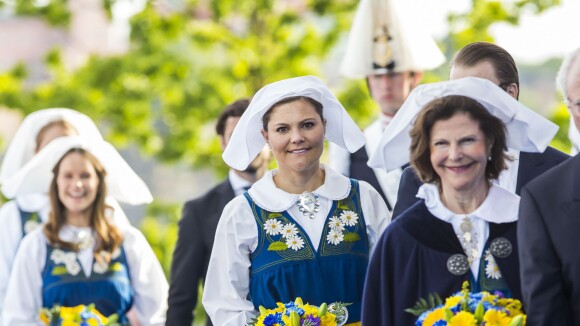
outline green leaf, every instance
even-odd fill
[[[519,316],[514,317],[511,321],[509,325],[510,326],[521,326],[523,323],[523,319],[522,315],[517,315]]]
[[[288,249],[287,245],[283,242],[277,241],[276,242],[272,242],[269,246],[267,250],[270,251],[282,251]]]
[[[51,273],[51,275],[63,275],[68,274],[68,271],[65,266],[58,266],[54,267]]]
[[[345,234],[343,240],[346,242],[355,242],[361,240],[361,239],[358,233],[350,232]]]

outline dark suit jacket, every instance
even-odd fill
[[[168,306],[166,325],[170,326],[181,325],[191,326],[193,318],[193,310],[197,303],[199,282],[204,280],[207,270],[218,222],[224,208],[229,201],[235,197],[233,189],[230,183],[227,179],[199,198],[186,202],[184,206],[179,226],[178,240],[174,251],[171,272],[171,282],[169,291]],[[211,325],[209,318],[206,325]]]
[[[350,154],[350,158],[349,177],[354,179],[368,182],[381,196],[385,202],[390,212],[392,210],[392,206],[387,199],[382,189],[376,176],[374,171],[367,165],[369,158],[364,146],[354,153]]]
[[[516,190],[516,194],[520,195],[522,187],[535,178],[569,158],[570,156],[549,146],[543,153],[534,153],[520,152]],[[394,219],[420,199],[416,197],[419,188],[422,184],[412,167],[404,169],[400,182],[397,201],[395,205],[392,217]]]
[[[580,230],[580,156],[576,156],[540,176],[524,187],[521,197],[518,226],[518,234],[522,289],[524,301],[527,307],[527,324],[532,326],[541,325],[580,325],[580,244],[579,240]]]

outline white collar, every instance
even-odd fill
[[[244,179],[236,173],[235,172],[234,170],[230,169],[228,175],[228,179],[236,195],[239,194],[243,193],[247,188],[245,187],[249,187],[253,184],[248,181]]]
[[[519,196],[492,183],[487,196],[483,202],[476,210],[468,215],[474,216],[488,222],[497,224],[513,222],[518,220],[518,213],[520,198]],[[441,201],[439,194],[438,186],[434,184],[425,183],[419,189],[417,196],[425,200],[425,204],[430,212],[439,219],[450,223],[452,218],[460,215],[449,210]]]
[[[272,212],[281,212],[286,210],[296,203],[300,194],[294,194],[288,193],[279,188],[277,188],[272,178],[279,170],[273,170],[268,172],[249,189],[249,194],[256,204],[262,208]],[[350,192],[351,187],[349,178],[342,175],[335,171],[327,165],[321,164],[321,168],[325,169],[325,179],[323,184],[317,189],[313,193],[321,197],[331,200],[340,200],[346,198]]]

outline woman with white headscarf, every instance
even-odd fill
[[[101,140],[102,136],[96,126],[90,118],[79,112],[64,108],[43,109],[32,113],[25,118],[15,134],[5,154],[0,170],[0,184],[4,185],[39,151],[46,145],[56,138],[69,135],[79,135],[88,139]],[[31,231],[48,217],[49,201],[46,193],[47,189],[37,193],[16,196],[3,190],[4,195],[11,200],[2,205],[0,209],[0,222],[2,226],[0,230],[0,326],[1,322],[2,305],[13,260],[20,241],[25,234]],[[126,216],[116,201],[107,198],[107,203],[115,208],[115,220],[121,223],[128,223]]]
[[[385,131],[378,150],[371,158],[368,165],[390,169],[410,158],[411,165],[423,183],[416,195],[420,200],[406,210],[390,224],[382,235],[370,260],[364,291],[362,320],[365,325],[413,325],[417,318],[405,310],[413,307],[417,301],[435,293],[445,298],[461,290],[463,282],[469,281],[472,292],[502,292],[505,297],[521,299],[520,276],[517,235],[519,196],[497,185],[497,178],[513,159],[507,153],[507,148],[530,151],[543,151],[558,127],[528,109],[490,81],[478,78],[465,78],[452,81],[423,85],[414,90],[393,122],[390,135]]]
[[[3,321],[5,325],[42,325],[38,315],[41,308],[51,308],[56,305],[67,307],[94,304],[96,309],[106,316],[117,314],[122,325],[128,324],[127,314],[133,307],[140,325],[164,325],[168,285],[160,265],[151,248],[141,233],[127,223],[119,225],[112,220],[112,208],[105,203],[106,195],[121,201],[138,204],[151,202],[152,197],[144,183],[110,144],[102,140],[92,141],[76,136],[56,138],[42,150],[3,186],[6,190],[17,195],[24,195],[49,189],[50,205],[49,217],[44,225],[29,233],[21,242],[15,258],[4,303]]]
[[[257,315],[258,307],[275,308],[277,302],[286,303],[300,297],[311,304],[338,302],[350,303],[348,323],[359,322],[362,285],[370,253],[378,237],[391,219],[386,205],[378,193],[367,183],[346,178],[320,162],[325,138],[352,152],[364,145],[364,136],[337,99],[317,77],[307,76],[279,81],[266,86],[256,94],[234,131],[223,156],[227,164],[236,169],[243,170],[267,142],[278,165],[278,169],[269,172],[243,195],[238,196],[227,205],[219,222],[204,287],[203,304],[215,325],[243,325]]]

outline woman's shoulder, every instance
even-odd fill
[[[28,252],[35,252],[41,248],[47,246],[48,240],[44,233],[44,224],[42,224],[30,232],[25,235],[22,239],[19,245],[19,251],[22,250]]]

